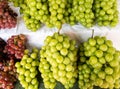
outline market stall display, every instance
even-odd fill
[[[120,71],[119,66],[120,54],[119,49],[120,51],[120,36],[119,38],[120,30],[120,13],[119,15],[120,9],[120,1],[118,0],[57,0],[8,0],[13,3],[8,4],[6,0],[0,0],[1,2],[5,2],[7,4],[3,4],[2,3],[3,7],[7,5],[10,9],[4,11],[8,11],[13,12],[11,16],[15,17],[16,25],[15,27],[10,29],[8,28],[0,28],[0,37],[6,41],[0,40],[0,77],[0,88],[5,89],[50,89],[81,89],[87,88],[91,89],[96,88],[94,89],[103,88],[113,88],[119,89],[120,85],[120,77],[119,75]],[[33,47],[37,47],[37,49],[32,49]],[[38,53],[38,48],[40,50]],[[1,15],[0,18],[1,21]]]

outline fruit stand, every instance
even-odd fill
[[[10,29],[6,28],[7,29],[0,28],[0,36],[3,40],[7,42],[7,47],[5,47],[5,53],[8,53],[11,57],[10,53],[12,54],[12,58],[21,59],[16,61],[15,62],[14,66],[17,70],[19,67],[24,68],[22,69],[26,68],[26,70],[23,70],[21,69],[22,72],[16,70],[18,79],[16,83],[14,84],[14,88],[7,88],[10,89],[33,89],[33,86],[30,86],[31,83],[37,87],[34,86],[35,89],[45,89],[45,84],[47,89],[49,89],[49,85],[51,85],[51,89],[55,88],[56,89],[69,89],[69,87],[72,86],[72,83],[75,85],[71,88],[74,89],[79,89],[82,85],[82,83],[78,82],[78,80],[83,82],[84,81],[78,79],[82,77],[78,78],[77,74],[81,75],[80,76],[84,75],[84,72],[83,74],[79,73],[82,71],[81,66],[87,70],[90,66],[90,71],[94,71],[96,73],[90,73],[89,75],[92,75],[102,72],[97,70],[103,66],[109,68],[105,70],[106,74],[107,75],[112,75],[114,70],[113,71],[112,67],[120,69],[114,63],[110,63],[112,59],[111,58],[115,59],[115,56],[119,54],[118,49],[120,52],[120,35],[119,37],[120,31],[120,0],[117,0],[119,16],[119,21],[115,27],[105,26],[100,26],[96,24],[89,28],[85,28],[90,25],[85,26],[84,24],[76,23],[77,24],[71,26],[69,23],[67,25],[66,23],[61,26],[58,25],[51,28],[43,24],[42,23],[40,28],[36,30],[32,30],[28,29],[27,24],[26,26],[27,21],[24,19],[23,21],[23,13],[21,16],[20,12],[20,8],[22,7],[15,7],[13,3],[9,3],[10,9],[11,7],[13,11],[17,13],[17,18],[16,27]],[[7,40],[13,40],[17,37],[18,38],[20,38],[16,40],[16,43],[19,43],[18,40],[22,40],[23,43],[18,50],[20,49],[21,54],[20,55],[22,56],[15,55],[13,58],[13,54],[17,54],[8,50],[11,43]],[[25,82],[21,82],[23,76],[18,77],[20,76],[18,75],[23,75],[27,69],[28,72],[29,73],[24,76],[26,76],[30,75],[31,71],[33,71],[36,70],[40,71],[36,73],[35,76],[32,76],[32,79],[26,78]],[[45,70],[47,74],[51,73],[52,79],[53,79],[51,84],[43,83],[43,81],[46,81],[44,76],[41,77],[42,74],[45,75]],[[56,74],[53,69],[54,67],[58,66],[58,63],[60,65],[59,69],[63,71],[58,74],[59,77],[61,74],[61,78],[62,79],[55,77],[57,76],[53,76],[53,74],[55,75]],[[63,57],[57,56],[57,53],[55,55],[53,54],[53,57],[56,58],[56,61],[53,61],[47,60],[51,58],[48,57],[52,55],[50,51],[52,48],[52,52],[59,52]],[[93,55],[88,53],[89,49],[89,45],[96,48],[98,51]],[[68,56],[68,52],[70,58],[76,59],[71,61],[71,64],[67,63],[69,60],[64,62],[65,66],[66,64],[65,68],[63,64],[62,66],[62,58],[66,59],[67,60]],[[100,86],[96,88],[97,89],[100,87],[103,88],[109,88],[108,86],[107,84],[102,86],[102,84],[100,85],[98,84],[101,83],[101,80],[98,80],[98,82],[93,84],[95,86]],[[106,81],[111,81],[112,81],[111,76],[107,76],[106,80],[105,79],[102,75],[103,73],[100,74],[96,76]],[[101,58],[102,61],[102,56],[106,58],[106,62],[101,61],[97,62],[96,60],[100,58]],[[36,62],[31,66],[34,66],[33,70],[32,69],[30,64],[29,66],[29,63],[34,60]],[[57,43],[56,40],[60,43],[59,46],[54,49],[54,46],[58,44]],[[66,66],[69,66],[66,70],[72,73],[67,74],[65,71]],[[66,40],[70,42],[62,44],[63,40]],[[28,61],[28,65],[24,67],[24,62]],[[59,51],[62,50],[61,44],[64,45],[64,51]],[[99,65],[91,66],[93,65],[100,62],[101,64],[102,65],[98,64]],[[107,52],[112,54],[112,57],[111,55],[109,56],[106,54]],[[89,88],[92,89],[92,83],[90,83]],[[104,43],[107,47],[105,46],[104,45],[103,49],[101,45]],[[100,41],[96,41],[100,39],[104,40],[104,42]],[[114,48],[108,51],[108,47]],[[68,76],[68,79],[63,77],[62,76],[66,76],[64,75]],[[112,87],[113,82],[110,82],[111,85],[108,85]],[[86,58],[84,62],[85,57],[89,59],[88,63]],[[79,59],[81,63],[76,64],[76,62],[79,62]],[[57,60],[56,56],[61,60]],[[87,64],[87,66],[85,65],[84,67],[83,63]],[[80,0],[82,1],[78,3],[83,3],[81,2],[85,0]],[[108,40],[112,40],[111,41],[107,43]],[[113,81],[117,81],[117,79],[115,76],[116,80],[113,80]],[[42,1],[42,0],[34,0],[37,1]],[[73,49],[71,49],[73,48],[69,46],[74,46]],[[61,38],[58,38],[60,34]],[[90,50],[94,51],[94,48]],[[28,85],[26,81],[30,83]],[[110,2],[114,1],[116,0],[110,0],[112,1]],[[83,48],[85,48],[83,53]],[[39,50],[41,52],[38,52],[38,48]],[[33,50],[31,51],[29,53],[29,50]],[[70,80],[74,82],[72,82],[71,84]],[[44,3],[46,0],[43,0]],[[102,37],[106,37],[107,38],[102,38]],[[85,77],[88,78],[88,75]],[[102,81],[105,84],[106,82]],[[28,88],[24,88],[22,87],[27,87]],[[1,88],[4,89],[8,89],[6,88]],[[93,0],[89,0],[87,1],[91,1]],[[58,33],[58,29],[60,29],[59,31]],[[75,40],[75,44],[74,42],[73,40]],[[53,43],[51,42],[49,41],[53,41]],[[42,70],[43,68],[44,70],[43,72]],[[74,75],[70,74],[74,73]],[[37,88],[38,86],[39,84],[39,88]],[[30,59],[31,57],[33,60]],[[25,56],[28,55],[28,57]],[[75,67],[78,66],[78,68]],[[84,86],[83,89],[85,88],[86,89]],[[13,0],[8,0],[11,1]],[[22,34],[24,35],[19,35]],[[45,53],[43,52],[46,51]],[[117,89],[119,88],[114,88]]]

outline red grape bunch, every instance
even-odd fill
[[[14,73],[16,73],[16,69],[14,65],[15,65],[15,61],[12,59],[10,59],[6,57],[5,59],[1,60],[0,61],[0,71],[6,72],[10,72],[8,73],[15,76],[17,75]]]
[[[7,55],[4,53],[3,52],[4,48],[6,44],[6,43],[1,37],[0,39],[0,63],[2,60],[6,60],[7,59]],[[1,69],[1,62],[0,64],[0,71]]]
[[[0,0],[0,29],[4,29],[9,28],[7,29],[14,28],[16,26],[17,22],[17,14],[14,12],[13,11],[9,6],[7,1],[5,0]]]
[[[8,55],[4,53],[3,52],[4,48],[6,44],[6,42],[2,39],[0,37],[0,89],[13,89],[14,87],[14,85],[13,85],[16,80],[16,71],[15,64],[13,63],[15,63],[13,59],[8,58]]]
[[[13,89],[14,87],[13,83],[17,80],[16,79],[15,77],[11,75],[6,72],[0,71],[0,89]]]
[[[0,60],[4,59],[3,58],[4,53],[3,55],[4,46],[6,45],[6,43],[1,37],[0,40]]]
[[[0,39],[0,51],[1,53],[4,49],[4,45],[5,47],[6,43],[1,37]]]
[[[16,68],[15,67],[14,60],[12,59],[9,60],[9,58],[7,59],[1,60],[0,63],[0,89],[13,89],[14,87],[14,83],[16,82],[17,78]]]
[[[7,53],[11,59],[11,57],[14,59],[21,59],[24,53],[24,51],[26,47],[25,48],[26,41],[26,39],[25,35],[21,34],[19,35],[15,35],[8,39],[7,41],[7,45],[5,46],[4,53]]]

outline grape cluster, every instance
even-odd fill
[[[111,26],[115,26],[118,22],[118,15],[117,4],[117,0],[97,0],[18,0],[20,1],[14,0],[9,0],[11,1],[16,5],[14,6],[18,6],[21,8],[21,12],[24,14],[23,16],[26,26],[33,31],[35,31],[41,27],[41,23],[45,24],[48,27],[56,27],[61,30],[62,24],[67,23],[73,25],[77,23],[81,23],[84,26],[88,28],[92,27],[95,23],[96,22],[101,26],[110,24]]]
[[[14,72],[13,73],[15,72],[14,61],[13,59],[9,59],[7,54],[6,54],[3,52],[4,50],[5,45],[6,47],[6,43],[1,37],[0,40],[0,71],[7,72],[12,72],[10,73]]]
[[[24,17],[25,24],[29,30],[33,31],[33,32],[38,30],[36,29],[39,29],[41,25],[40,26],[40,21],[36,19],[30,15],[28,14],[24,14],[23,19]]]
[[[73,0],[67,0],[67,2],[65,10],[65,15],[64,13],[65,17],[64,18],[66,22],[67,23],[71,25],[75,25],[76,24],[76,20],[73,12],[74,10],[73,9],[74,5],[73,4]]]
[[[22,5],[23,10],[23,14],[24,14],[23,18],[28,29],[32,30],[30,31],[35,31],[41,27],[41,22],[39,18],[40,17],[39,14],[39,9],[37,7],[37,3],[40,3],[35,0],[33,1],[34,0],[29,0],[29,3],[27,2],[26,1],[24,5]]]
[[[80,55],[79,62],[78,71],[79,69],[79,87],[82,89],[93,89],[93,86],[99,86],[101,88],[107,88],[111,89],[115,88],[119,89],[120,87],[120,56],[120,52],[116,50],[113,46],[112,42],[104,37],[101,37],[97,36],[93,38],[89,38],[88,41],[85,42],[80,45],[80,49],[79,54]]]
[[[0,55],[1,55],[3,51],[6,44],[6,43],[1,37],[0,40]]]
[[[25,0],[24,1],[22,0],[17,1],[15,0],[8,0],[13,2],[15,6],[19,6],[21,9],[21,11],[24,15],[23,16],[23,18],[28,29],[33,30],[31,31],[36,31],[39,27],[40,29],[41,23],[43,23],[49,27],[57,27],[59,30],[62,26],[62,24],[66,23],[70,23],[71,25],[75,24],[75,17],[74,19],[73,14],[71,17],[72,11],[72,0],[64,0],[66,1],[60,0],[55,1],[51,0],[29,0],[29,2]]]
[[[6,72],[0,71],[0,89],[13,89],[14,87],[14,83],[16,80],[16,78],[15,77],[11,75]]]
[[[13,5],[17,7],[22,5],[19,4],[25,3],[23,2],[27,0],[8,0],[9,2],[13,2],[15,4]]]
[[[26,26],[29,30],[33,31],[37,31],[41,26],[40,15],[38,14],[42,11],[38,10],[42,8],[41,7],[40,5],[42,5],[42,4],[41,0],[13,0],[9,0],[9,1],[14,3],[14,6],[20,7],[20,11],[23,15],[23,18]],[[43,13],[47,11],[48,10],[44,11]],[[42,0],[42,1],[46,1],[44,0]]]
[[[0,71],[6,72],[12,75],[16,76],[16,70],[15,65],[14,67],[15,61],[12,59],[10,59],[6,57],[4,59],[0,60]]]
[[[8,39],[7,41],[7,45],[5,46],[4,53],[7,53],[11,59],[11,57],[14,59],[21,59],[24,53],[25,48],[26,46],[25,47],[26,41],[26,39],[25,35],[21,34],[19,35],[15,35]]]
[[[37,66],[39,66],[39,60],[37,54],[38,56],[38,50],[39,49],[33,48],[31,54],[27,48],[24,52],[24,56],[23,56],[21,61],[20,62],[16,62],[15,67],[16,65],[18,76],[18,80],[19,80],[21,85],[22,85],[23,88],[28,89],[38,89],[39,83],[36,76],[37,76],[38,72],[37,70]]]
[[[77,59],[77,55],[76,42],[74,40],[70,40],[68,36],[57,33],[54,33],[53,36],[49,36],[46,38],[44,42],[45,44],[42,48],[40,52],[41,62],[39,66],[40,66],[40,67],[40,71],[41,71],[43,76],[47,76],[48,80],[44,81],[46,83],[44,84],[48,83],[46,84],[51,84],[52,81],[53,87],[51,89],[55,86],[55,80],[56,80],[62,83],[66,89],[72,88],[76,80],[77,76],[77,62],[76,64]],[[42,80],[45,80],[46,77],[42,77],[45,78]],[[47,73],[50,72],[50,75]],[[43,67],[41,67],[42,66],[43,64]],[[47,88],[47,85],[46,86]]]
[[[17,22],[17,14],[14,12],[13,11],[9,6],[7,1],[5,0],[0,0],[0,29],[10,28],[8,29],[13,28],[16,26]]]
[[[73,14],[77,22],[81,23],[82,25],[89,28],[93,26],[95,17],[94,16],[93,10],[92,9],[94,0],[74,0],[73,3]]]
[[[50,23],[53,27],[57,27],[59,30],[64,22],[65,23],[64,17],[66,4],[67,2],[66,1],[68,0],[56,0],[58,1],[49,0],[49,4],[50,18]]]
[[[6,44],[6,43],[1,37],[0,40],[0,89],[13,89],[14,87],[14,83],[15,83],[17,79],[16,78],[16,69],[14,65],[14,63],[15,63],[13,59],[9,59],[7,55],[8,54],[3,53],[4,48]]]
[[[54,89],[54,88],[56,85],[56,81],[54,77],[53,76],[52,69],[51,71],[51,66],[47,60],[43,58],[41,58],[40,60],[39,69],[40,73],[41,71],[41,75],[43,79],[44,85],[46,89]]]
[[[14,6],[16,7],[20,7],[20,13],[23,14],[24,9],[26,6],[26,1],[28,0],[8,0],[9,2],[13,2]]]
[[[117,4],[117,0],[95,0],[94,3],[93,7],[94,5],[94,9],[93,9],[95,12],[96,22],[97,20],[98,25],[102,26],[106,26],[110,25],[112,27],[116,26],[116,25],[118,22],[118,15]]]
[[[34,13],[36,14],[33,14],[34,17],[41,22],[47,24],[49,20],[49,13],[48,8],[49,10],[48,5],[48,0],[38,0],[40,1],[36,1],[36,5],[34,7],[35,11],[33,10],[32,9],[33,9],[32,2],[31,3],[29,6],[30,8],[31,6],[31,12],[32,10],[31,14]]]
[[[17,80],[17,77],[15,65],[14,66],[15,63],[13,59],[10,59],[5,56],[6,57],[2,56],[4,57],[0,57],[0,89],[13,89],[14,88],[14,84]]]

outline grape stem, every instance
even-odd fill
[[[59,35],[61,30],[61,29],[61,27],[58,31]]]
[[[58,34],[60,34],[60,31],[58,31]]]
[[[94,29],[92,29],[92,34],[91,38],[94,38]]]

